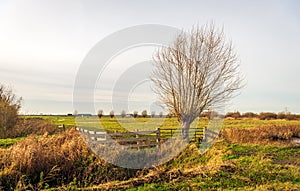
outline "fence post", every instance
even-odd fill
[[[201,140],[205,141],[206,139],[206,134],[205,136],[206,132],[206,127],[204,127],[203,130],[203,139]]]
[[[160,128],[157,128],[156,134],[157,138],[156,136],[157,147],[161,146],[160,145]]]
[[[140,150],[139,143],[139,139],[138,141],[139,136],[138,132],[140,131],[137,129],[136,130],[136,134],[137,142],[136,140],[137,144],[137,149]]]
[[[94,140],[97,141],[97,136],[96,135],[97,133],[95,129],[94,132],[94,137],[95,135]]]
[[[171,129],[171,139],[173,135],[173,129]]]

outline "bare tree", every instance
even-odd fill
[[[217,30],[214,24],[208,24],[202,27],[196,26],[188,33],[183,32],[177,36],[174,42],[168,47],[161,48],[155,53],[154,58],[155,65],[152,74],[151,78],[154,84],[154,90],[170,112],[176,116],[182,127],[182,133],[185,138],[188,138],[188,133],[191,123],[200,115],[203,110],[211,109],[213,107],[219,106],[233,97],[235,92],[241,88],[241,81],[239,70],[239,63],[231,42],[226,42],[223,30]]]
[[[78,115],[78,111],[76,109],[73,113],[74,116],[77,116]]]
[[[103,110],[99,110],[98,113],[98,117],[101,118],[102,118],[103,114]]]
[[[123,110],[121,112],[121,116],[123,119],[126,115],[126,112],[127,111]]]
[[[113,110],[109,112],[111,113],[109,114],[112,119],[114,116],[114,111]]]
[[[163,112],[160,112],[159,115],[160,118],[164,117],[163,116]]]
[[[147,110],[143,110],[142,113],[142,117],[146,118],[147,116]]]
[[[138,112],[136,111],[133,112],[133,117],[136,118],[138,117]]]
[[[154,112],[156,111],[152,111],[151,113],[151,117],[154,118],[155,118],[156,113]]]

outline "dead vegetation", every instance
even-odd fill
[[[254,128],[249,129],[245,128],[229,128],[222,130],[222,134],[225,140],[230,142],[233,143],[243,143],[258,144],[262,145],[267,144],[276,145],[291,146],[295,143],[293,143],[293,138],[300,138],[300,126],[298,125],[283,126],[281,125],[272,125],[270,126],[265,126]]]
[[[30,135],[43,135],[46,133],[50,135],[54,134],[61,131],[57,126],[46,121],[40,118],[19,118],[17,121],[16,125],[12,128],[7,130],[4,138],[9,138],[24,137]]]
[[[47,185],[62,185],[70,183],[75,180],[82,183],[86,182],[97,184],[114,180],[125,180],[135,175],[135,171],[116,167],[96,157],[88,148],[76,130],[71,129],[58,135],[52,136],[46,134],[40,137],[30,136],[24,140],[20,141],[4,152],[0,152],[1,159],[0,166],[0,189],[9,190],[18,188],[18,186],[26,185],[31,187],[40,189],[45,187]]]

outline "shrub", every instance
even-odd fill
[[[300,126],[295,125],[291,126],[287,126],[269,125],[271,126],[266,126],[248,129],[244,128],[229,128],[222,130],[222,134],[225,139],[226,140],[233,143],[248,143],[261,144],[274,143],[274,141],[281,141],[282,144],[290,144],[291,142],[292,137],[299,137],[300,139]]]
[[[263,112],[259,114],[259,119],[262,120],[267,120],[276,119],[277,118],[277,114],[276,113],[268,112]]]
[[[18,116],[18,112],[20,108],[21,104],[21,98],[16,98],[15,93],[14,95],[11,89],[4,86],[5,85],[0,84],[0,138],[3,137],[5,137],[6,131],[13,128],[17,121]]]
[[[63,130],[64,129],[59,129],[56,125],[48,123],[48,122],[43,119],[39,118],[19,118],[17,121],[16,125],[12,128],[6,131],[6,138],[13,138],[20,137],[24,137],[28,135],[44,135],[45,133],[50,135],[54,134]]]
[[[286,115],[286,119],[289,120],[296,120],[297,118],[295,114],[292,114],[290,113]]]
[[[243,116],[241,117],[246,118],[255,118],[259,116],[255,113],[251,112],[247,112],[241,115]]]
[[[241,117],[241,116],[240,112],[236,111],[238,112],[228,112],[225,116],[225,118],[230,117],[236,119],[242,118]]]
[[[136,111],[133,112],[133,117],[136,118],[138,117],[138,112]]]
[[[286,118],[286,114],[283,112],[279,112],[277,115],[277,119],[285,119]]]

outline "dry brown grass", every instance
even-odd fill
[[[12,128],[7,130],[4,138],[8,138],[23,137],[29,135],[42,135],[46,133],[50,135],[60,131],[56,125],[51,124],[48,122],[42,119],[38,118],[27,118],[29,119],[20,118],[19,120],[18,118],[17,124]]]
[[[24,140],[20,141],[4,152],[0,152],[1,159],[0,160],[0,190],[16,189],[18,186],[29,185],[37,189],[43,188],[46,184],[53,185],[60,185],[67,184],[75,179],[82,184],[97,184],[114,180],[125,180],[135,175],[135,171],[131,171],[126,169],[118,168],[96,157],[88,148],[76,130],[71,129],[58,135],[50,136],[46,134],[42,137],[30,136]]]
[[[273,125],[269,126],[265,126],[254,128],[249,129],[243,128],[229,128],[222,130],[222,134],[225,140],[226,140],[232,143],[244,143],[259,144],[264,145],[262,144],[288,145],[292,145],[292,139],[293,137],[300,138],[300,127],[299,125],[289,126],[284,126]]]

